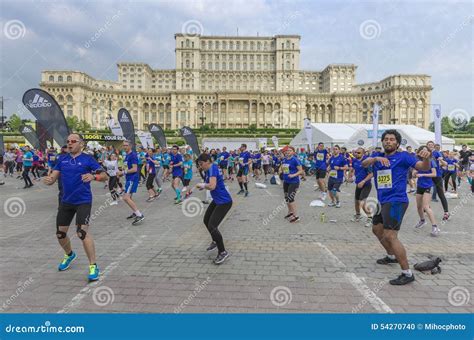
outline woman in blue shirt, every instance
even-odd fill
[[[295,155],[295,149],[291,146],[286,146],[283,150],[285,157],[282,161],[281,168],[281,172],[283,176],[283,187],[285,200],[287,204],[288,210],[288,214],[284,217],[292,223],[297,222],[301,219],[296,215],[296,206],[295,197],[300,184],[300,180],[299,176],[303,176],[304,171],[300,161]]]
[[[448,188],[449,180],[450,178],[452,181],[453,193],[456,193],[456,176],[457,170],[459,166],[458,164],[458,160],[454,158],[454,152],[449,152],[448,157],[444,159],[447,164],[446,165],[446,169],[444,173],[444,180],[445,192],[448,192]]]
[[[205,173],[205,183],[197,183],[196,187],[200,190],[204,189],[209,190],[213,199],[205,213],[204,222],[212,238],[212,242],[206,251],[211,251],[217,248],[218,250],[218,254],[214,261],[215,264],[221,264],[227,259],[229,255],[224,246],[223,238],[218,228],[220,223],[221,223],[232,206],[232,199],[225,186],[223,177],[218,165],[214,164],[210,154],[204,153],[199,156],[198,161],[199,166]]]
[[[432,210],[430,206],[431,200],[431,189],[433,185],[432,178],[436,177],[436,166],[432,160],[430,169],[425,171],[419,169],[416,174],[417,182],[416,199],[417,209],[420,220],[415,226],[416,229],[420,229],[426,224],[424,216],[424,212],[427,215],[432,225],[432,229],[431,236],[438,236],[440,231],[436,224],[435,218]],[[428,151],[428,147],[424,146],[419,149],[420,150]]]

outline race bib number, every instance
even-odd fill
[[[391,189],[392,187],[392,173],[391,169],[387,169],[389,170],[381,170],[377,172],[377,179],[378,189]]]
[[[50,161],[55,161],[56,159],[56,157],[55,156],[51,156],[50,159]]]
[[[283,174],[289,174],[290,172],[289,168],[289,164],[283,164],[282,168],[283,170]]]
[[[337,170],[332,170],[329,172],[329,176],[335,178],[337,178]]]
[[[317,157],[316,157],[318,161],[323,161],[324,159],[324,154],[320,153],[317,153]]]
[[[455,165],[453,164],[449,164],[448,167],[448,171],[454,171],[455,169]]]
[[[244,163],[244,159],[243,158],[239,158],[239,163],[243,165]]]
[[[222,162],[224,160],[224,156],[221,156],[220,159]]]

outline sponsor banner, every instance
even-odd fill
[[[156,140],[160,147],[165,148],[167,147],[166,137],[164,131],[160,125],[153,123],[148,126],[149,131]]]
[[[83,139],[86,141],[105,141],[103,142],[112,141],[121,141],[125,140],[125,137],[121,136],[110,135],[90,134],[83,134]]]
[[[37,134],[33,127],[26,125],[21,125],[19,129],[20,132],[27,141],[31,144],[34,149],[40,149],[40,142]]]
[[[188,145],[191,146],[194,155],[199,156],[200,152],[200,151],[197,138],[193,131],[190,127],[185,126],[180,129],[181,136],[182,136],[185,140]]]
[[[272,142],[273,142],[275,148],[278,149],[279,145],[279,140],[277,136],[273,136],[272,138]]]
[[[442,133],[441,122],[442,118],[441,105],[439,104],[433,104],[432,107],[433,114],[434,120],[435,140],[436,145],[437,144],[442,145]]]
[[[304,121],[304,126],[306,137],[309,147],[309,151],[312,152],[313,152],[312,138],[312,127],[311,122],[309,118],[305,118]]]
[[[372,140],[372,144],[374,148],[378,146],[377,145],[379,139],[378,135],[379,115],[380,111],[380,107],[378,104],[374,104],[373,111],[372,120],[373,118],[373,125]]]
[[[130,142],[133,150],[135,150],[135,135],[134,124],[132,118],[130,114],[125,108],[121,108],[118,112],[118,120],[121,127],[123,133],[123,137]]]

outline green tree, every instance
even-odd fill
[[[91,128],[91,124],[84,120],[80,120],[77,125],[78,132],[79,131],[89,131]]]
[[[19,131],[20,126],[24,123],[23,122],[21,118],[15,113],[11,115],[7,123],[11,131]]]
[[[79,119],[75,116],[69,116],[67,117],[66,118],[66,122],[68,126],[71,131],[77,131],[78,129]]]

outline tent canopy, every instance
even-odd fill
[[[321,142],[330,146],[336,145],[345,146],[350,149],[360,146],[367,148],[372,146],[372,133],[373,129],[372,124],[352,124],[312,123],[312,141],[308,142],[304,128],[297,134],[289,144],[296,147],[306,147],[310,144],[314,146]],[[413,125],[391,125],[379,124],[378,131],[378,146],[381,146],[380,137],[385,130],[396,129],[402,136],[402,148],[409,146],[417,148],[425,144],[429,141],[435,141],[435,134],[432,132]],[[446,137],[442,137],[442,150],[452,150],[455,145],[455,140]]]

